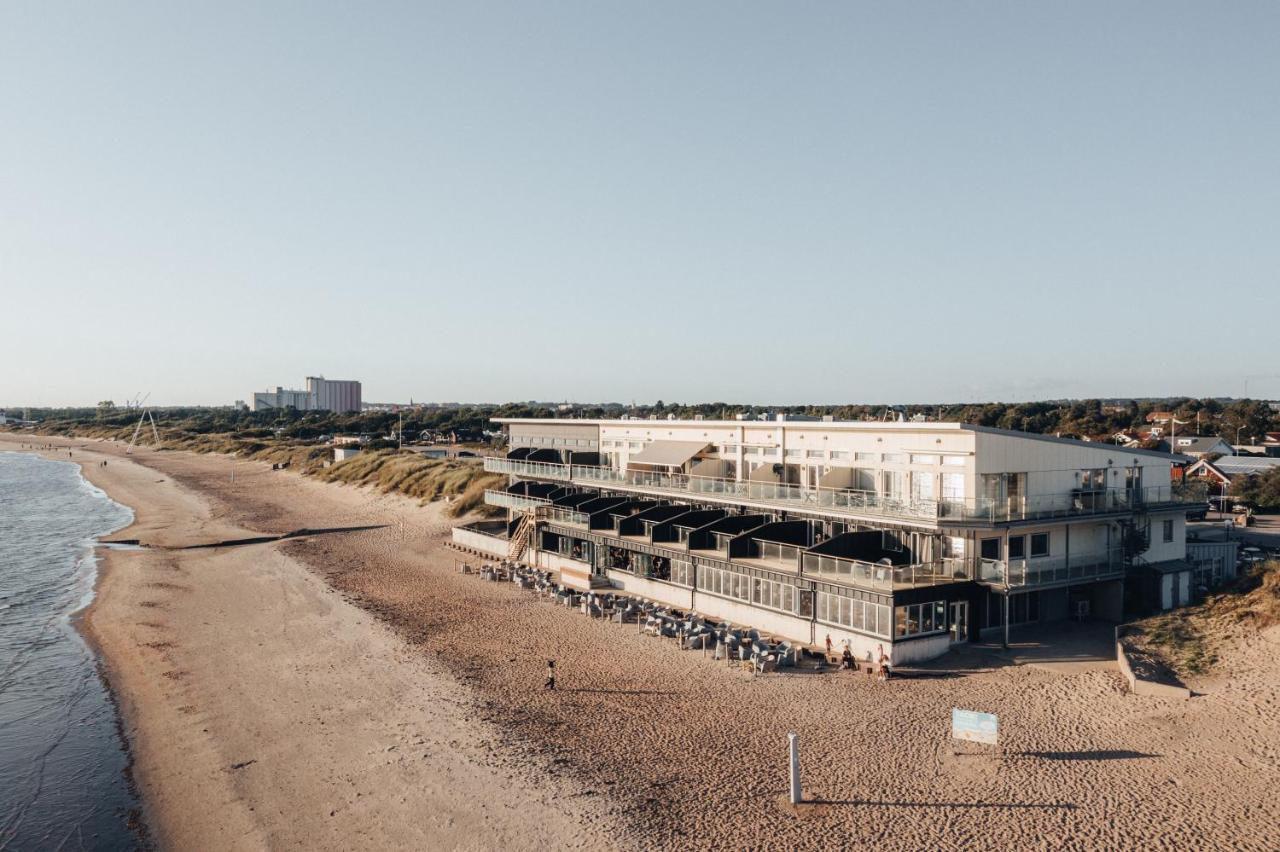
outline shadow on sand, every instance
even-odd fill
[[[926,802],[875,800],[834,800],[814,799],[803,801],[804,805],[887,807],[918,808],[956,808],[979,809],[1008,809],[1013,810],[1022,809],[1045,810],[1074,810],[1078,806],[1072,803],[962,802]]]
[[[567,694],[605,694],[639,696],[675,696],[681,693],[667,691],[635,689],[636,690],[620,689],[590,688],[570,688],[555,690]]]
[[[1027,758],[1062,761],[1090,761],[1158,758],[1162,755],[1126,750],[1090,750],[1088,751],[1031,751],[1011,753],[1005,758]]]

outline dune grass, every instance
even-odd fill
[[[506,480],[501,474],[484,473],[480,460],[453,460],[429,459],[410,451],[383,450],[374,452],[365,452],[316,472],[316,477],[324,481],[372,487],[383,493],[398,493],[427,502],[443,499],[451,500],[449,514],[456,517],[482,506],[484,490],[501,486]]]
[[[449,501],[448,515],[457,517],[473,511],[489,512],[483,501],[484,490],[505,485],[504,475],[485,473],[480,459],[430,459],[412,451],[387,450],[362,452],[352,458],[330,465],[332,447],[325,445],[300,443],[269,437],[245,437],[230,433],[191,433],[172,427],[160,427],[161,441],[157,444],[148,425],[138,437],[138,444],[162,451],[186,451],[198,453],[217,453],[276,464],[288,464],[290,469],[329,482],[372,487],[383,493],[399,493],[426,503],[444,499]],[[71,430],[52,430],[68,437],[130,441],[134,428],[81,425]]]
[[[1140,621],[1135,625],[1142,648],[1155,654],[1178,675],[1199,675],[1209,672],[1219,661],[1219,648],[1226,642],[1246,632],[1257,632],[1280,623],[1280,560],[1256,564],[1225,591],[1210,596],[1202,604],[1165,613]]]

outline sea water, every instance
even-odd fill
[[[55,849],[129,850],[141,845],[137,827],[139,804],[127,780],[128,755],[121,736],[116,709],[101,678],[98,658],[75,629],[74,616],[92,600],[95,578],[94,538],[129,525],[133,514],[83,479],[77,464],[0,451],[0,850]]]

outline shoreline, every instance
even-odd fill
[[[756,677],[615,625],[590,620],[511,587],[457,573],[440,504],[424,507],[397,495],[324,483],[254,462],[173,452],[140,452],[131,460],[109,443],[101,448],[113,477],[138,466],[145,471],[119,487],[139,490],[146,505],[135,534],[147,543],[177,544],[327,527],[367,527],[359,531],[197,551],[109,550],[92,620],[112,640],[107,656],[139,687],[122,689],[131,735],[136,737],[143,806],[158,815],[160,847],[206,832],[203,845],[221,848],[423,846],[421,834],[386,831],[387,824],[422,822],[433,808],[449,814],[431,840],[439,848],[638,846],[829,848],[833,842],[884,849],[1122,847],[1201,842],[1263,849],[1280,844],[1280,721],[1257,708],[1280,705],[1280,670],[1274,630],[1241,647],[1192,702],[1171,703],[1126,694],[1112,669],[1013,665],[964,648],[926,677],[880,683],[839,673]],[[946,746],[945,724],[952,706],[985,709],[1001,717],[1002,756],[955,757]],[[785,788],[785,732],[802,737],[806,804],[797,810],[778,805]],[[551,695],[541,689],[542,669],[554,657],[564,687]],[[220,832],[191,802],[243,829]],[[182,743],[182,761],[159,753],[166,743]],[[395,763],[409,749],[420,750],[411,765]],[[95,452],[94,441],[68,441],[85,453]],[[251,684],[235,702],[224,693]],[[297,783],[305,771],[321,783]]]
[[[450,740],[494,741],[494,734],[456,710],[467,703],[438,672],[423,671],[399,640],[369,614],[348,603],[316,600],[337,595],[305,567],[280,554],[269,556],[294,603],[300,595],[345,615],[327,625],[351,636],[362,653],[369,646],[384,648],[387,654],[359,655],[370,670],[360,688],[381,686],[395,693],[425,688],[430,699],[409,703],[389,727],[422,729],[423,736],[408,737],[393,729],[373,758],[330,743],[318,749],[314,718],[309,741],[318,758],[331,760],[339,776],[346,762],[365,763],[368,774],[417,776],[423,771],[403,758],[388,760],[381,756],[413,748],[417,759],[431,761],[440,776],[430,783],[403,777],[381,796],[358,792],[348,806],[363,812],[334,826],[344,811],[333,798],[337,784],[317,785],[304,780],[286,797],[272,795],[273,780],[245,785],[239,777],[253,772],[267,758],[226,754],[230,731],[213,729],[222,713],[191,722],[203,715],[187,682],[213,674],[220,690],[244,676],[238,671],[200,672],[203,654],[181,654],[182,632],[195,626],[180,619],[170,601],[152,600],[157,588],[172,595],[199,595],[198,581],[191,580],[192,566],[231,567],[259,561],[276,543],[204,551],[93,548],[99,559],[92,602],[75,614],[76,628],[95,654],[117,717],[150,842],[161,848],[216,848],[257,849],[300,843],[312,848],[349,848],[353,845],[424,846],[437,837],[453,848],[484,848],[483,837],[503,838],[512,848],[609,846],[605,835],[592,827],[596,814],[559,819],[531,831],[513,804],[545,809],[538,796],[514,795],[517,802],[495,807],[482,801],[518,779],[493,774],[483,749],[449,748]],[[138,487],[154,485],[186,491],[169,476],[85,441],[44,439],[73,447],[73,458],[38,450],[41,456],[78,463],[84,480],[134,512],[133,522],[103,537],[139,537],[149,542],[174,545],[197,540],[238,538],[272,531],[241,526],[209,507],[189,525],[163,500],[139,499]],[[238,726],[250,720],[235,706],[225,709]],[[288,693],[275,681],[256,690],[270,700],[273,689]],[[357,718],[364,725],[380,711],[368,705]],[[313,812],[295,834],[296,810]],[[199,495],[188,494],[187,509],[206,500]],[[445,706],[424,717],[418,707]],[[288,728],[301,721],[286,715],[280,721]],[[411,787],[422,790],[416,797],[398,795]],[[409,819],[410,806],[429,816]],[[276,814],[268,819],[259,816],[268,805]],[[277,611],[272,617],[289,618],[288,611]],[[290,775],[303,767],[284,765]],[[106,470],[94,464],[106,457]],[[315,805],[325,798],[328,810]]]

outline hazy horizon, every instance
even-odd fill
[[[315,375],[362,380],[365,400],[773,400],[772,405],[1166,396],[1279,398],[1280,210],[1279,6],[1273,3],[1006,5],[591,4],[224,3],[203,7],[53,3],[0,6],[0,367],[0,406],[90,405],[150,392],[153,405],[223,405]]]

